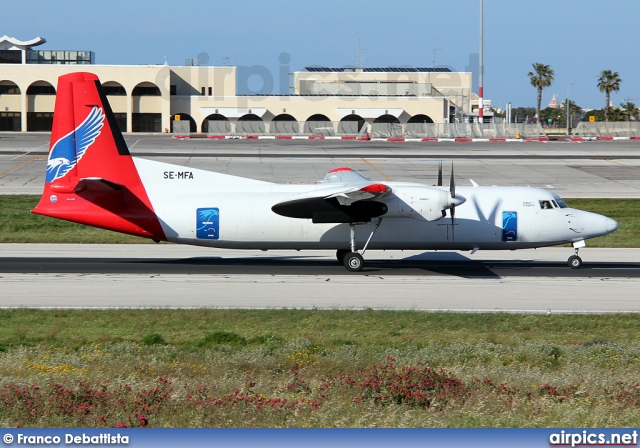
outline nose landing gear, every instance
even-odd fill
[[[573,269],[580,269],[583,263],[581,258],[577,255],[578,249],[576,249],[576,254],[569,257],[567,262],[569,267]]]
[[[575,250],[575,254],[569,257],[567,261],[568,266],[572,269],[580,269],[583,263],[581,259],[578,254],[581,247],[585,247],[584,239],[580,241],[573,242],[573,246]]]

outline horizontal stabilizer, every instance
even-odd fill
[[[103,192],[119,191],[125,187],[120,184],[110,181],[106,179],[98,178],[86,178],[79,181],[75,188],[75,192],[80,192],[85,190]]]

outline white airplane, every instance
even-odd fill
[[[72,73],[59,78],[44,193],[34,213],[161,241],[233,249],[288,249],[295,250],[336,249],[338,260],[350,271],[360,271],[364,265],[363,254],[368,250],[511,250],[572,243],[576,251],[567,261],[572,269],[583,265],[578,252],[587,239],[611,233],[618,228],[617,222],[605,216],[569,208],[559,196],[544,189],[524,187],[482,187],[471,181],[473,186],[456,188],[452,166],[449,188],[443,187],[441,165],[436,186],[405,182],[373,182],[346,167],[329,171],[321,182],[309,184],[276,184],[132,157],[121,134],[97,76],[89,73]]]

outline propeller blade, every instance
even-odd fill
[[[455,190],[454,166],[452,160],[452,165],[450,179],[450,193],[452,201],[450,211],[451,217],[452,235],[452,239],[455,243],[455,215],[456,203],[454,200],[456,195]]]
[[[437,185],[438,186],[442,186],[442,161],[440,161],[438,172]]]
[[[455,206],[450,209],[451,217],[452,241],[455,242],[455,211],[456,207]]]
[[[454,174],[454,170],[453,161],[452,164],[450,180],[450,190],[451,198],[454,198],[455,196],[455,185]]]

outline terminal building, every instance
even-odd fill
[[[472,74],[468,72],[454,72],[446,68],[363,68],[359,67],[343,68],[312,67],[293,73],[291,94],[237,94],[238,68],[230,66],[110,65],[95,64],[95,54],[90,51],[35,49],[47,41],[41,38],[23,41],[3,35],[0,39],[0,131],[51,131],[57,81],[58,76],[75,71],[88,71],[96,74],[100,79],[122,132],[148,132],[203,133],[211,136],[290,135],[331,135],[356,136],[364,132],[390,137],[396,134],[422,136],[428,124],[469,123],[477,119],[478,98],[472,91]],[[485,100],[484,120],[491,119],[490,101]]]

